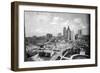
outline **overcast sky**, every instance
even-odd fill
[[[34,36],[34,35],[38,36],[47,35],[45,34],[50,33],[54,35],[55,36],[59,33],[63,33],[63,29],[64,27],[68,28],[68,25],[72,31],[76,34],[77,32],[77,30],[82,29],[82,33],[84,34],[88,34],[89,30],[89,15],[87,14],[83,14],[67,13],[62,13],[56,12],[58,13],[52,12],[40,12],[34,11],[36,12],[32,11],[25,11],[25,36],[28,37]]]

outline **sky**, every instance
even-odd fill
[[[25,22],[24,20],[25,24],[24,22],[25,26],[25,36],[27,37],[38,36],[42,36],[48,34],[46,33],[50,33],[54,35],[55,36],[57,36],[58,33],[62,33],[63,35],[63,29],[64,27],[68,28],[68,26],[70,27],[71,31],[72,31],[76,34],[78,33],[76,32],[80,29],[82,30],[82,34],[86,35],[89,34],[89,14],[72,13],[69,13],[65,12],[67,13],[61,12],[44,12],[40,11],[42,12],[38,11],[24,11],[24,16],[25,14],[24,18]]]

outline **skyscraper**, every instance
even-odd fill
[[[63,29],[63,36],[65,40],[67,37],[66,28],[65,26]]]
[[[67,40],[71,40],[71,31],[68,25],[68,28],[66,32],[67,34]]]
[[[81,38],[82,36],[82,30],[80,30],[82,29],[78,30],[78,38]]]
[[[68,25],[67,31],[65,26],[63,29],[63,36],[65,40],[72,40],[71,37],[72,33],[71,35],[71,31]]]
[[[80,30],[82,29],[78,30],[78,34],[81,35],[82,35],[82,30]]]

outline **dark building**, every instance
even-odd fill
[[[68,25],[68,28],[66,32],[67,34],[67,40],[71,40],[71,31]]]
[[[63,30],[63,36],[65,40],[67,37],[67,35],[66,30],[67,32],[66,27],[64,27]]]
[[[78,34],[81,35],[82,35],[82,30],[80,30],[82,29],[78,30]]]
[[[46,35],[47,41],[49,41],[53,36],[53,35],[49,33],[47,34]]]
[[[67,31],[65,26],[63,29],[63,35],[64,39],[70,41],[68,40],[72,40],[71,37],[71,31],[68,25]]]
[[[81,28],[79,31],[78,29],[78,32],[75,36],[75,40],[79,39],[83,37]]]

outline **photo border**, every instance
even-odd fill
[[[21,71],[36,70],[42,70],[53,69],[68,68],[85,67],[88,67],[97,66],[97,7],[95,6],[91,6],[77,5],[62,4],[57,4],[43,3],[28,2],[24,2],[14,1],[16,2],[12,2],[11,5],[11,70],[16,71]],[[19,39],[18,41],[19,37],[18,38],[19,34],[19,23],[18,25],[19,19],[18,20],[19,15],[18,17],[19,13],[18,14],[19,10],[19,5],[29,5],[33,6],[33,5],[37,6],[41,6],[54,7],[60,7],[64,8],[68,7],[69,8],[75,8],[90,9],[95,9],[95,64],[91,64],[77,65],[68,65],[70,66],[67,65],[61,66],[43,67],[28,68],[19,68],[18,65],[19,67],[19,63],[18,60],[19,62],[18,58],[19,60],[18,56],[19,54],[18,50],[19,52],[18,48],[19,44],[18,46]]]

